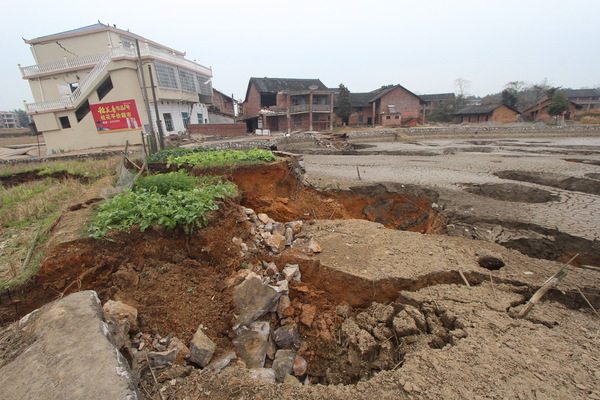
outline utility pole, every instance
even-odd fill
[[[159,116],[157,100],[152,72],[151,65],[148,65],[149,75],[150,77],[153,100],[156,116],[156,121],[158,129],[158,138],[157,142],[161,150],[165,148],[164,135],[162,127],[162,123]]]
[[[157,151],[155,136],[156,136],[153,128],[152,121],[147,93],[147,87],[143,70],[141,56],[138,39],[135,40],[136,45],[137,55],[138,70],[141,76],[142,84],[142,93],[144,100],[146,111],[148,118],[150,133],[150,140],[149,138],[151,151],[153,154]]]

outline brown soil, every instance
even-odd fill
[[[72,174],[65,171],[59,171],[47,174],[42,174],[37,170],[33,170],[4,176],[0,176],[0,185],[7,187],[15,186],[26,182],[45,179],[49,178],[63,180],[69,178],[78,180],[84,184],[89,184],[91,179],[82,175]]]

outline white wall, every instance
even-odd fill
[[[159,114],[163,129],[165,135],[175,134],[186,130],[183,121],[182,112],[187,112],[190,118],[189,123],[193,124],[204,123],[209,123],[209,115],[206,105],[201,103],[188,103],[173,101],[159,101],[158,106]],[[166,113],[171,114],[173,125],[173,131],[167,131],[164,115]],[[154,129],[157,129],[155,111],[153,103],[150,103],[152,118]],[[202,114],[203,121],[198,121],[198,114]]]

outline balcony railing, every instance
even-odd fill
[[[307,104],[303,104],[299,105],[292,105],[290,108],[290,112],[294,113],[295,112],[305,112],[309,111],[309,105]]]
[[[301,112],[307,112],[311,110],[311,106],[310,108],[308,104],[303,104],[299,105],[292,105],[290,108],[290,112],[294,113]],[[331,111],[331,107],[327,104],[323,105],[321,104],[317,104],[319,105],[312,105],[312,111],[315,112],[320,112],[324,111],[328,112]]]
[[[327,111],[327,112],[331,111],[331,106],[327,104],[313,104],[312,109],[312,111]]]
[[[19,67],[23,78],[31,78],[39,75],[56,73],[61,71],[85,68],[95,66],[105,57],[108,52],[112,55],[112,59],[123,58],[137,58],[137,53],[134,48],[130,47],[117,46],[112,48],[107,52],[93,54],[79,57],[67,58],[47,63],[23,67]],[[158,59],[190,69],[208,76],[212,76],[212,71],[208,68],[189,60],[176,54],[167,52],[143,43],[140,47],[140,53],[142,57],[148,57]]]

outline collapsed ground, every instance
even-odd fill
[[[557,291],[526,320],[514,320],[506,311],[523,303],[544,280],[555,272],[558,264],[529,257],[493,244],[443,236],[449,220],[437,207],[438,193],[418,186],[386,185],[324,193],[303,186],[291,168],[281,164],[243,168],[230,172],[231,178],[243,191],[241,198],[223,204],[220,211],[211,216],[211,224],[193,236],[157,231],[118,233],[111,242],[81,239],[60,244],[52,249],[39,273],[27,289],[4,298],[2,312],[6,320],[13,319],[50,300],[74,291],[92,288],[98,291],[102,300],[117,299],[139,308],[141,331],[164,336],[172,334],[187,342],[201,323],[222,352],[231,347],[234,308],[229,291],[218,284],[245,266],[273,262],[280,268],[289,263],[301,265],[302,281],[290,285],[290,296],[304,344],[301,354],[306,358],[313,383],[344,383],[350,386],[273,387],[247,378],[242,368],[229,368],[215,378],[194,370],[177,378],[175,386],[165,380],[163,393],[178,399],[191,394],[213,398],[243,397],[372,398],[375,392],[383,397],[423,396],[430,398],[462,398],[480,395],[531,398],[535,396],[589,398],[597,397],[598,359],[593,350],[598,343],[597,322],[578,292],[579,288],[598,306],[598,272],[588,269],[573,269],[561,287],[565,294]],[[309,255],[304,241],[276,256],[265,250],[242,255],[233,238],[250,239],[250,227],[238,202],[281,222],[318,220],[315,224],[304,223],[304,235],[319,239],[324,251],[319,255]],[[374,333],[393,328],[386,319],[376,319],[372,301],[392,309],[394,316],[410,305],[427,318],[425,325],[405,338],[388,338]],[[376,339],[376,344],[362,354],[351,332],[354,324]],[[307,305],[315,307],[315,319],[307,325],[300,320]],[[493,272],[483,267],[487,256],[506,264]],[[159,389],[146,374],[142,384],[157,399]],[[381,225],[350,219],[361,218],[379,222],[395,230],[383,229]],[[88,207],[84,202],[67,213],[81,213]],[[459,270],[473,287],[465,286]],[[393,355],[385,357],[391,342]],[[493,380],[495,388],[481,383]],[[396,231],[404,228],[418,233]],[[560,381],[560,386],[545,382]]]

